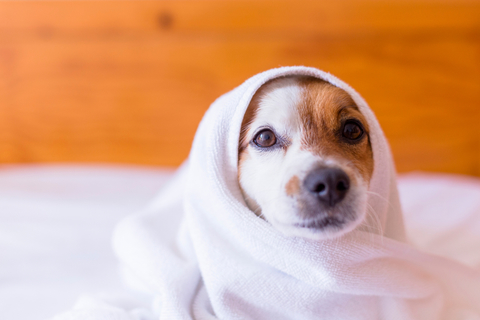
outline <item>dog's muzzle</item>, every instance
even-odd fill
[[[304,186],[307,191],[326,207],[333,207],[344,199],[350,187],[350,180],[347,174],[342,170],[338,168],[318,168],[309,173],[304,180]]]

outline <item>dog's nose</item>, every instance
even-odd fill
[[[350,180],[347,174],[343,170],[336,168],[321,168],[314,170],[308,174],[304,181],[304,185],[308,191],[324,203],[332,207],[339,202],[342,201],[349,189],[350,184]]]

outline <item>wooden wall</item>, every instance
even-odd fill
[[[349,83],[364,96],[376,113],[391,143],[399,171],[429,170],[480,175],[480,1],[386,0],[285,1],[281,0],[202,0],[132,1],[0,1],[0,162],[109,162],[176,166],[187,156],[196,127],[206,109],[214,99],[260,71],[284,65],[309,65],[331,72]]]

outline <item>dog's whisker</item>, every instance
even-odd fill
[[[381,233],[381,226],[378,219],[377,214],[376,216],[374,209],[370,206],[372,205],[367,204],[366,212],[366,216],[363,222],[363,224],[370,230],[368,231],[374,232]]]
[[[394,209],[395,208],[391,202],[387,199],[379,194],[375,192],[369,191],[367,191],[367,195],[368,194],[374,195],[378,197],[382,200],[386,202],[390,207],[392,209]]]
[[[374,209],[371,205],[367,203],[367,215],[373,217],[373,221],[375,224],[376,229],[373,229],[381,236],[382,236],[384,232],[382,224],[379,218]],[[383,237],[380,237],[382,244],[383,242]],[[372,231],[372,237],[374,233]]]
[[[378,232],[381,234],[383,233],[383,230],[381,222],[373,207],[369,204],[367,202],[367,214],[372,217],[375,224],[376,230]],[[368,210],[369,209],[371,210]]]

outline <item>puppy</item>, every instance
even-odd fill
[[[255,94],[244,116],[239,144],[239,167],[238,178],[246,203],[250,209],[286,235],[315,239],[334,238],[353,230],[365,219],[368,189],[373,170],[373,157],[369,134],[369,128],[365,118],[351,97],[343,90],[317,78],[302,76],[291,76],[275,79],[263,85]]]

